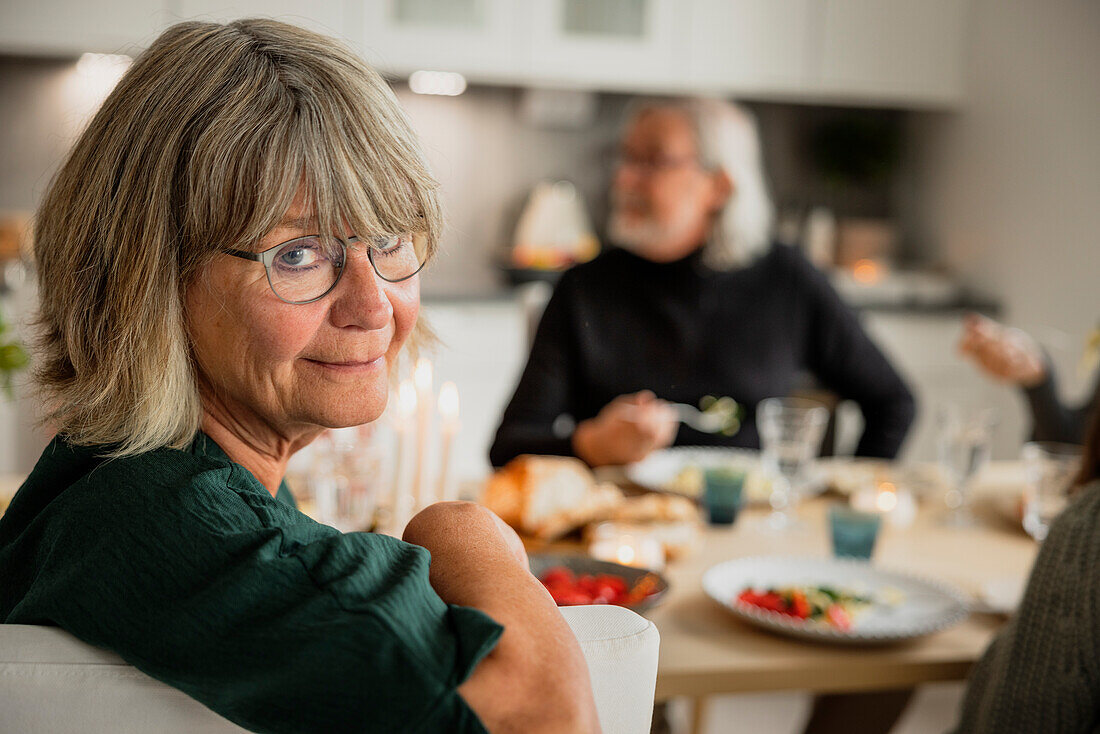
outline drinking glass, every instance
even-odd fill
[[[1025,496],[1024,528],[1032,537],[1041,542],[1046,538],[1054,518],[1064,510],[1069,501],[1069,491],[1081,460],[1082,446],[1052,442],[1031,442],[1024,445],[1022,452],[1028,484]]]
[[[870,560],[872,556],[877,537],[882,521],[882,514],[859,511],[845,505],[834,505],[829,508],[828,516],[834,556]]]
[[[944,500],[950,510],[945,520],[946,524],[957,527],[972,527],[975,523],[970,503],[973,480],[989,460],[993,433],[996,423],[996,412],[992,409],[964,410],[955,404],[941,405],[936,414],[938,463],[943,480],[948,488]]]
[[[746,474],[743,469],[717,467],[706,469],[705,474],[704,502],[710,523],[716,525],[729,525],[734,523],[742,503],[743,486]]]
[[[379,446],[373,441],[368,427],[332,430],[318,440],[313,447],[313,461],[309,476],[309,486],[314,502],[314,519],[337,528],[343,532],[368,530],[374,523],[381,491],[382,457]]]
[[[762,447],[762,464],[771,481],[769,500],[772,510],[767,519],[767,525],[776,530],[788,529],[796,525],[791,513],[797,509],[810,467],[819,452],[828,419],[828,409],[815,401],[797,398],[770,398],[761,402],[757,408],[756,419]]]

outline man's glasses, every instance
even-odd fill
[[[342,239],[332,236],[310,235],[290,240],[258,253],[232,249],[223,250],[227,255],[262,263],[265,267],[269,284],[276,296],[282,301],[293,304],[304,304],[319,300],[333,290],[339,281],[346,267],[349,245],[359,242],[366,242],[368,259],[378,276],[387,282],[399,282],[412,277],[422,268],[427,258],[427,238],[421,235],[384,235],[361,239],[357,237]]]
[[[615,169],[631,169],[645,175],[650,176],[688,167],[699,166],[698,159],[694,156],[671,157],[667,156],[641,156],[633,155],[624,151],[620,151],[614,157],[613,164]]]

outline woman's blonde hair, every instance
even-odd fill
[[[107,454],[121,457],[157,448],[186,446],[200,428],[201,406],[183,309],[183,290],[223,248],[250,249],[280,221],[303,185],[322,231],[337,234],[424,231],[431,256],[441,227],[436,188],[409,124],[386,82],[344,45],[318,34],[272,20],[250,19],[226,24],[183,22],[168,29],[134,63],[88,125],[52,183],[36,216],[34,248],[41,300],[35,374],[49,422],[73,444],[107,446]]]

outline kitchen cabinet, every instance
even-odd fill
[[[359,36],[363,53],[368,62],[389,73],[402,76],[421,69],[459,72],[474,80],[509,82],[518,81],[527,70],[520,52],[525,40],[519,32],[521,27],[520,16],[526,4],[505,0],[371,0],[362,4],[362,18]]]
[[[694,88],[738,94],[792,94],[807,89],[810,82],[814,32],[811,22],[814,0],[694,0],[691,21],[690,62],[690,83]]]
[[[170,22],[197,19],[225,22],[246,17],[270,17],[351,41],[355,40],[351,18],[352,4],[343,0],[327,0],[323,2],[306,2],[302,0],[174,0]]]
[[[881,101],[905,100],[935,104],[950,104],[961,100],[963,92],[964,34],[966,26],[968,3],[963,0],[822,0],[814,4],[820,36],[820,53],[812,88],[821,94]]]
[[[452,452],[453,470],[459,480],[480,479],[490,472],[488,453],[504,410],[513,393],[528,356],[526,313],[519,300],[509,298],[490,300],[425,300],[421,314],[439,338],[438,346],[428,354],[433,363],[433,370],[436,386],[447,380],[455,382],[459,392],[461,429],[456,436]]]
[[[866,104],[907,107],[948,106],[962,101],[968,0],[573,0],[166,0],[149,4],[138,0],[41,0],[0,4],[0,53],[75,55],[84,51],[131,52],[145,45],[171,21],[196,17],[223,20],[252,15],[277,17],[347,39],[370,63],[396,77],[419,69],[456,70],[476,82],[648,93],[696,91],[755,99]]]
[[[650,91],[672,90],[683,81],[689,69],[689,5],[676,0],[533,0],[529,5],[530,76],[538,82],[617,91],[645,90]]]
[[[0,52],[10,54],[56,56],[78,55],[87,52],[132,54],[150,43],[165,25],[167,14],[163,5],[142,0],[49,0],[6,0],[0,4]]]
[[[957,353],[957,344],[961,331],[961,312],[947,311],[941,314],[908,313],[903,311],[865,311],[860,315],[864,327],[909,385],[917,400],[918,414],[904,447],[902,458],[912,461],[933,461],[936,457],[936,436],[935,415],[937,406],[952,403],[966,410],[993,408],[999,413],[993,444],[993,458],[1017,458],[1029,424],[1023,400],[1016,390],[988,379],[972,364]]]

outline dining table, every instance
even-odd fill
[[[704,525],[694,551],[669,562],[663,573],[670,587],[659,604],[642,613],[657,626],[661,639],[655,698],[659,703],[678,696],[694,699],[697,716],[708,695],[798,690],[819,693],[867,692],[915,687],[926,683],[963,680],[1008,618],[1006,613],[980,612],[983,589],[992,585],[1022,588],[1040,546],[1023,530],[1018,513],[1025,485],[1023,467],[1019,461],[991,462],[973,484],[971,504],[975,522],[963,528],[947,524],[942,493],[923,491],[913,523],[904,528],[883,523],[871,562],[879,569],[903,572],[950,585],[976,604],[959,624],[926,636],[892,643],[845,645],[809,641],[783,636],[746,623],[704,592],[702,578],[707,569],[726,560],[757,556],[830,557],[831,551],[826,514],[830,503],[847,502],[844,496],[830,492],[802,502],[796,512],[797,528],[775,531],[765,522],[768,505],[746,505],[732,525]],[[618,469],[599,471],[601,479],[625,486],[631,484]],[[568,544],[556,543],[554,550],[569,550]],[[572,551],[583,552],[574,541]]]

